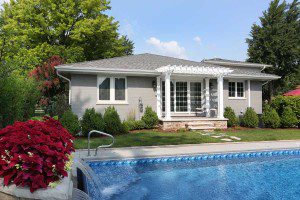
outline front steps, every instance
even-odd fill
[[[215,128],[214,123],[210,122],[200,121],[196,121],[194,122],[190,122],[186,123],[186,129],[189,130],[193,131],[200,130],[214,130]]]
[[[160,121],[160,126],[162,130],[167,131],[176,131],[181,129],[194,130],[207,130],[222,129],[226,129],[227,127],[227,119],[210,118],[194,117],[172,117],[172,119],[168,120],[162,118]]]

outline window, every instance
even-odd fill
[[[229,82],[228,85],[229,95],[228,93],[229,97],[234,98],[243,98],[245,97],[244,92],[245,91],[244,88],[244,82]]]
[[[244,97],[244,83],[242,82],[237,82],[237,97]]]
[[[126,100],[126,96],[127,82],[126,78],[122,77],[104,77],[98,76],[98,103],[116,103],[116,104],[120,103],[124,103]]]
[[[110,100],[110,78],[100,77],[99,80],[99,100]]]
[[[125,78],[115,78],[115,100],[125,100]]]
[[[229,97],[235,97],[235,82],[229,82]]]

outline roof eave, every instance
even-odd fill
[[[154,70],[149,70],[131,69],[121,69],[103,68],[99,69],[95,68],[91,68],[83,67],[85,68],[74,67],[68,66],[70,67],[65,66],[61,67],[57,66],[56,69],[61,72],[72,73],[88,73],[92,74],[103,73],[118,74],[122,74],[141,75],[159,75],[160,73]]]
[[[239,66],[250,67],[261,68],[274,67],[271,65],[265,64],[249,63],[242,63],[226,62],[218,61],[204,60],[206,61],[202,61],[204,62],[212,64],[233,66]]]
[[[252,79],[267,80],[276,80],[282,78],[279,76],[274,75],[272,76],[264,76],[254,75],[238,74],[228,74],[228,75],[223,77],[228,78],[245,78]]]

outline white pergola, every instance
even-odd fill
[[[164,77],[165,83],[165,120],[171,120],[171,102],[170,98],[171,92],[171,85],[170,83],[171,79],[171,75],[177,75],[198,76],[205,77],[205,108],[208,111],[210,110],[209,88],[209,84],[210,78],[217,78],[218,88],[218,118],[222,119],[224,118],[223,113],[224,108],[223,97],[223,77],[228,74],[232,72],[233,70],[223,67],[214,67],[196,66],[168,65],[155,69],[163,75],[157,77],[157,113],[159,117],[162,117],[162,103],[161,98],[162,100],[161,89],[161,78]],[[209,112],[206,112],[206,116],[209,117]]]

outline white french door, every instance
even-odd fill
[[[202,95],[202,84],[201,82],[189,81],[171,81],[171,92],[170,96],[171,106],[171,112],[180,113],[186,113],[195,112],[196,108],[200,108],[202,105],[201,99]],[[162,81],[162,110],[165,111],[165,81]]]

